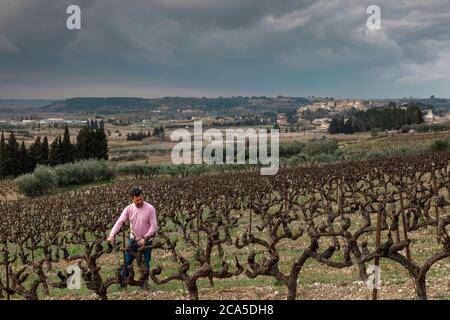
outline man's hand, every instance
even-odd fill
[[[145,239],[142,239],[138,241],[138,245],[142,247],[146,246],[145,245]]]
[[[108,242],[112,244],[113,244],[114,240],[115,237],[113,236],[109,236],[107,239]]]

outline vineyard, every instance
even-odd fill
[[[220,282],[232,284],[235,278],[256,287],[262,279],[271,279],[284,291],[286,299],[297,299],[305,269],[325,267],[329,270],[357,270],[354,281],[367,281],[370,275],[367,268],[381,265],[383,275],[387,277],[392,265],[407,276],[414,298],[427,300],[427,278],[437,264],[450,258],[450,238],[447,227],[450,223],[449,174],[450,151],[404,157],[302,167],[283,168],[276,176],[259,176],[259,170],[177,178],[168,177],[120,182],[111,185],[79,189],[52,196],[0,201],[0,298],[37,300],[52,297],[58,290],[68,292],[67,281],[74,274],[67,266],[78,265],[83,282],[82,287],[99,299],[107,300],[120,282],[121,255],[126,248],[124,240],[127,232],[122,232],[114,244],[107,243],[106,238],[123,208],[129,204],[129,190],[137,185],[143,189],[146,200],[154,205],[158,213],[159,230],[153,242],[153,256],[150,270],[146,270],[141,252],[136,253],[136,264],[125,281],[127,287],[142,288],[149,273],[151,287],[186,292],[181,298],[202,299],[203,288],[211,288],[220,294]],[[380,292],[373,290],[374,298]]]
[[[17,189],[15,184],[13,180],[5,180],[0,183],[0,201],[6,201],[18,198]]]

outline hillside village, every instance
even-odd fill
[[[290,132],[301,131],[327,132],[333,117],[342,116],[346,120],[356,112],[386,107],[390,100],[375,100],[345,99],[329,97],[323,98],[314,97],[298,98],[279,96],[275,98],[263,97],[238,97],[228,98],[173,98],[151,99],[129,98],[76,98],[58,102],[32,109],[31,114],[28,107],[26,114],[5,115],[1,113],[2,106],[0,103],[0,127],[4,129],[13,128],[37,128],[80,127],[91,121],[104,121],[104,126],[131,126],[146,129],[161,125],[168,128],[184,127],[191,125],[193,121],[202,121],[206,127],[262,126],[271,127],[277,124],[281,130]],[[420,104],[423,115],[424,122],[430,124],[442,123],[450,121],[450,100],[432,98],[420,100],[402,99],[395,101],[400,109],[406,109],[407,105],[412,102]],[[118,112],[119,106],[128,112]]]

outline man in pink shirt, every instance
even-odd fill
[[[144,198],[140,189],[137,188],[132,190],[131,195],[133,203],[126,207],[113,227],[107,240],[112,243],[114,242],[114,238],[119,232],[123,224],[126,220],[130,220],[130,237],[128,240],[128,247],[131,247],[133,252],[126,251],[125,257],[125,261],[128,271],[134,259],[134,253],[138,252],[139,247],[144,247],[143,253],[145,260],[145,264],[148,271],[150,270],[151,250],[152,242],[151,238],[154,237],[158,227],[157,222],[156,210],[152,205],[144,201]],[[124,269],[122,265],[122,277],[125,277],[129,274]],[[148,279],[148,273],[146,278]]]

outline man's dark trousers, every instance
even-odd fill
[[[135,257],[134,258],[133,253],[136,254],[140,246],[138,244],[136,240],[132,239],[128,239],[127,245],[128,243],[128,248],[130,248],[131,246],[132,252],[126,251],[125,255],[125,259],[127,268],[126,272],[127,270],[126,276],[124,271],[123,264],[121,267],[121,275],[123,278],[127,276],[128,276],[128,272],[130,267],[133,262]],[[145,244],[145,247],[143,253],[144,258],[145,262],[145,265],[148,271],[150,270],[150,266],[152,247],[152,240],[147,240]],[[145,280],[148,280],[148,276],[147,279]]]

